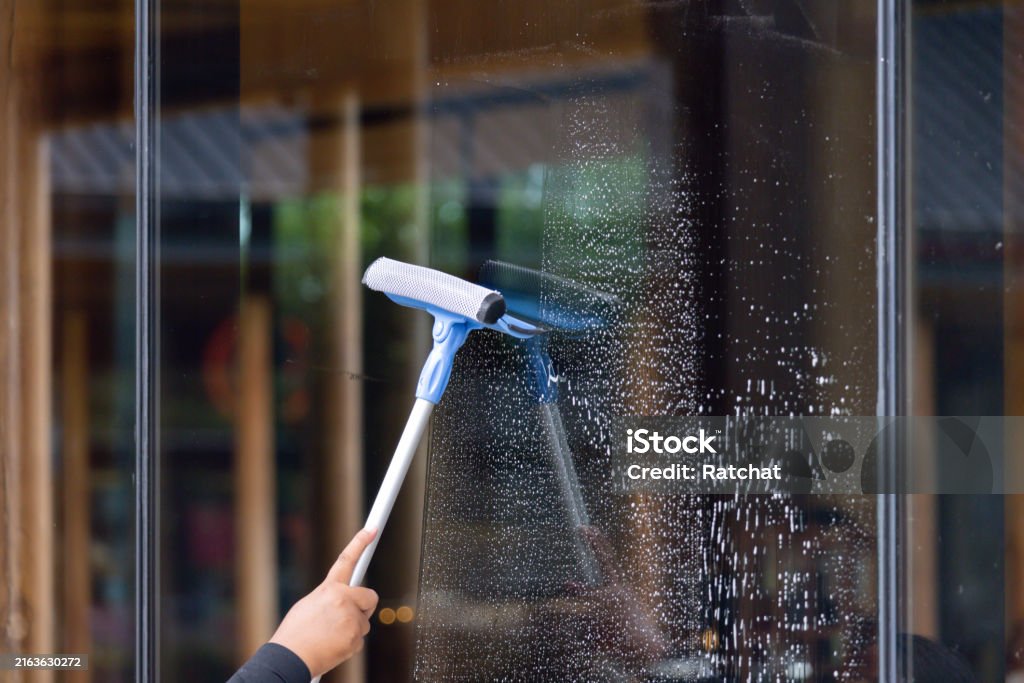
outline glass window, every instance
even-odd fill
[[[739,2],[692,5],[452,3],[201,4],[160,2],[159,179],[160,666],[163,677],[224,677],[270,635],[284,608],[315,585],[345,540],[361,525],[406,417],[429,338],[429,320],[360,286],[363,269],[379,255],[422,264],[475,281],[495,258],[569,283],[610,306],[586,326],[555,328],[534,352],[491,333],[472,334],[371,566],[368,581],[382,595],[368,651],[339,670],[337,680],[452,680],[517,676],[550,680],[695,679],[871,679],[877,669],[877,544],[875,498],[648,496],[613,491],[607,457],[610,420],[618,415],[872,415],[877,403],[877,318],[874,7],[860,3]],[[557,400],[537,396],[532,365],[537,352],[559,378]]]
[[[1021,9],[1012,3],[975,2],[959,3],[919,0],[913,3],[910,24],[910,144],[912,297],[910,333],[912,353],[912,412],[925,415],[1020,416],[1020,249],[1022,154],[1019,129],[1022,77],[1019,57],[1024,38]],[[1024,614],[1021,610],[1021,508],[1019,491],[1011,495],[918,495],[908,497],[908,565],[913,578],[908,597],[908,630],[926,639],[924,649],[939,647],[955,653],[954,670],[972,670],[979,680],[1018,680],[1024,667],[1021,652]],[[1019,472],[1018,455],[1009,449],[1008,474]],[[1007,427],[1008,444],[1020,437]],[[914,662],[926,662],[927,656],[914,656]]]
[[[134,437],[135,243],[132,96],[133,31],[131,6],[118,2],[89,10],[78,3],[6,2],[2,8],[0,78],[0,374],[0,652],[33,654],[72,653],[89,655],[88,672],[3,672],[4,680],[131,681],[134,655]]]

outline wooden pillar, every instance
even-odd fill
[[[8,651],[45,653],[54,651],[54,502],[50,450],[51,348],[50,195],[47,151],[43,137],[40,46],[29,26],[41,31],[46,9],[28,2],[14,6],[15,0],[0,0],[0,16],[18,18],[14,22],[0,22],[0,38],[6,47],[0,60],[0,517],[0,563],[0,642]],[[52,681],[53,672],[5,673],[5,680]]]
[[[17,140],[19,136],[14,61],[8,51],[0,59],[0,183],[0,534],[0,646],[7,652],[20,650],[24,642],[25,622],[21,602],[21,489],[19,479],[21,461],[20,438],[20,391],[19,276],[20,232],[18,228],[18,199],[21,186],[18,170]],[[11,22],[0,22],[0,41],[5,45],[14,45],[14,27]],[[0,16],[12,16],[14,0],[0,0]],[[10,680],[15,683],[23,680],[22,672],[10,672]]]
[[[22,450],[23,454],[22,484],[24,495],[23,532],[25,536],[24,579],[26,605],[30,615],[27,646],[30,652],[49,653],[55,650],[55,616],[54,543],[56,534],[51,444],[52,344],[51,318],[52,304],[50,257],[49,195],[46,147],[39,135],[28,135],[24,141],[19,169],[22,179],[30,182],[22,191],[28,196],[22,222],[21,259],[21,332],[24,342],[21,349]],[[32,681],[53,681],[53,672],[33,672]]]
[[[415,190],[414,217],[415,238],[413,263],[429,264],[430,228],[430,121],[426,116],[417,114],[412,121],[410,162]],[[407,523],[403,526],[406,546],[410,549],[407,564],[408,572],[402,579],[405,584],[405,591],[414,605],[418,589],[418,576],[423,524],[427,465],[429,455],[430,431],[429,425],[406,477],[408,497],[408,503],[405,507]],[[409,38],[413,47],[411,61],[411,100],[416,111],[421,111],[427,106],[429,69],[428,25],[429,21],[427,3],[423,0],[413,0],[410,4]],[[432,344],[431,330],[433,321],[425,316],[418,316],[414,325],[413,349],[429,349]],[[410,364],[409,383],[414,387],[421,371],[420,363],[415,361]]]
[[[270,306],[265,298],[252,296],[244,298],[240,308],[238,332],[238,385],[236,410],[235,495],[235,513],[237,609],[237,661],[242,663],[273,634],[279,617],[278,602],[276,537],[277,533],[273,414],[273,379]]]
[[[906,575],[911,579],[908,590],[909,630],[916,634],[935,638],[939,637],[939,621],[938,608],[941,597],[938,581],[938,542],[939,537],[937,496],[930,494],[915,494],[906,496],[908,517],[906,521],[907,537],[907,562]],[[911,370],[910,399],[911,414],[917,416],[932,416],[936,413],[935,400],[935,335],[933,322],[922,315],[913,315],[914,325],[909,336]],[[920,452],[934,452],[934,444],[917,442],[912,446]],[[914,439],[927,437],[922,434],[915,434]]]
[[[363,525],[363,461],[364,455],[362,382],[359,378],[363,371],[362,258],[360,235],[361,162],[360,107],[358,95],[350,90],[341,100],[341,135],[335,137],[337,158],[341,160],[340,187],[342,201],[332,271],[332,350],[334,367],[339,368],[328,390],[326,485],[328,544],[337,554]],[[366,679],[365,655],[361,652],[343,664],[333,676],[334,681],[352,683]]]

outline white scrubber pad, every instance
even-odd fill
[[[362,282],[373,290],[404,297],[437,307],[482,323],[493,324],[505,311],[504,300],[499,293],[436,270],[382,257],[373,262],[365,272]]]

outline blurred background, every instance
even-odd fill
[[[580,380],[565,408],[588,503],[632,589],[678,605],[650,611],[667,644],[657,655],[604,668],[610,680],[871,680],[876,677],[878,548],[898,541],[878,537],[873,499],[738,503],[604,498],[601,442],[579,426],[610,413],[874,415],[878,395],[898,389],[877,385],[876,5],[860,0],[575,0],[571,2],[166,0],[156,5],[157,255],[158,470],[159,670],[163,680],[223,680],[269,636],[286,609],[316,584],[363,519],[405,419],[429,337],[429,321],[364,290],[358,281],[366,265],[381,254],[472,278],[489,257],[540,268],[660,305],[626,323],[649,341],[606,336],[592,353],[566,342],[554,354]],[[0,651],[90,653],[89,672],[0,673],[9,681],[129,681],[135,674],[136,191],[134,93],[135,6],[124,0],[0,0]],[[1024,415],[1021,219],[1024,154],[1024,10],[1018,2],[915,0],[907,5],[907,201],[905,285],[909,412],[925,415]],[[546,503],[491,479],[502,463],[461,482],[451,463],[508,446],[465,431],[466,422],[523,426],[533,418],[492,368],[511,367],[514,357],[484,338],[465,357],[495,363],[482,372],[463,362],[449,402],[408,478],[367,580],[382,596],[366,651],[330,676],[336,681],[447,680],[490,680],[547,640],[543,627],[524,634],[521,623],[566,624],[563,596],[523,589],[548,611],[510,614],[508,605],[524,596],[494,592],[522,557],[480,564],[508,535],[474,535]],[[1016,496],[919,496],[905,500],[900,630],[924,636],[963,658],[981,681],[1005,680],[1024,669],[1024,505]],[[594,679],[590,659],[540,647],[531,665],[566,658],[577,668],[539,667],[532,680]],[[508,639],[501,660],[467,674],[482,624]],[[489,573],[476,583],[446,571],[458,558]]]

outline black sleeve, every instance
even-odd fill
[[[266,643],[229,679],[228,683],[311,683],[311,674],[305,663],[289,649],[275,643]]]

